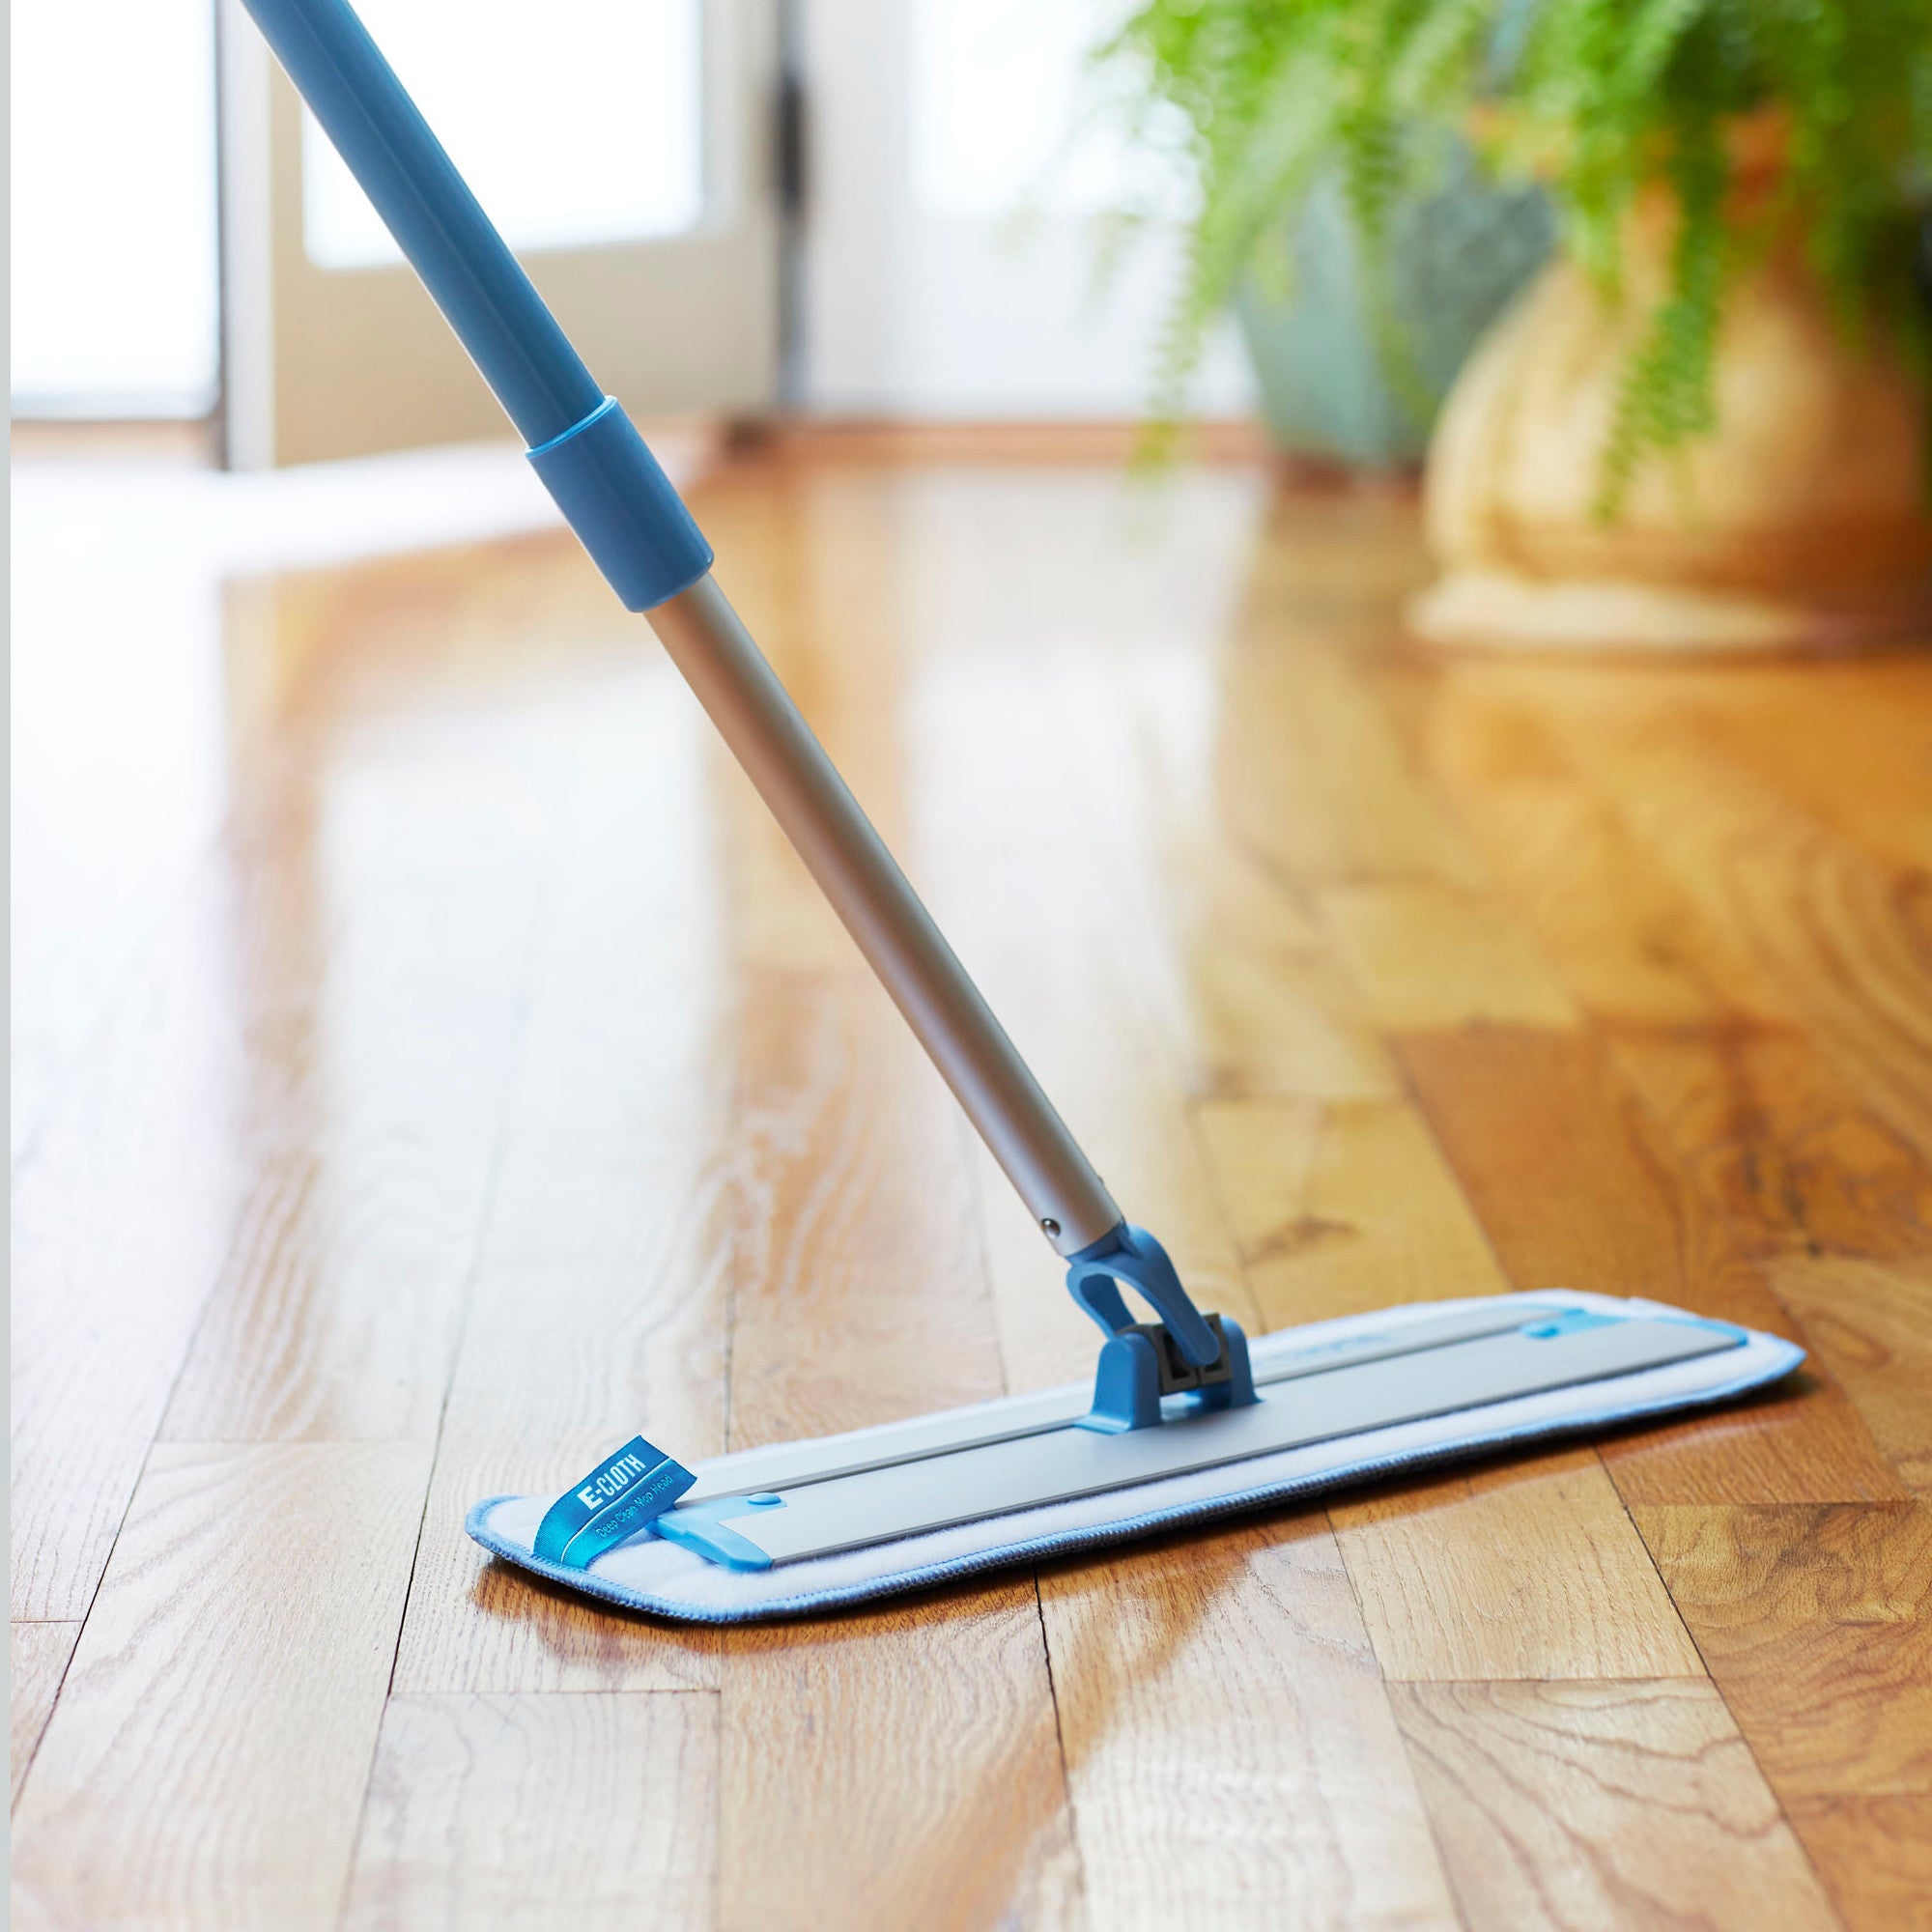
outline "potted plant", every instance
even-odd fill
[[[1722,647],[1857,638],[1932,617],[1932,519],[1927,516],[1927,312],[1915,281],[1921,195],[1932,168],[1932,0],[1149,0],[1100,52],[1132,71],[1144,108],[1183,115],[1200,192],[1186,276],[1158,384],[1170,405],[1213,316],[1234,303],[1323,181],[1336,181],[1366,257],[1384,262],[1396,211],[1426,191],[1461,140],[1504,179],[1543,183],[1560,217],[1560,253],[1494,325],[1458,376],[1431,444],[1424,520],[1442,578],[1411,611],[1425,635],[1459,642]],[[1404,316],[1384,298],[1376,330],[1385,359],[1404,356]]]

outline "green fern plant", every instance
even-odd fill
[[[1715,426],[1713,357],[1726,293],[1740,267],[1780,233],[1796,232],[1851,330],[1885,328],[1925,366],[1928,323],[1913,277],[1921,201],[1932,173],[1932,0],[1147,0],[1096,52],[1096,63],[1122,84],[1132,125],[1145,133],[1178,117],[1198,194],[1182,281],[1160,346],[1154,379],[1154,423],[1170,426],[1211,325],[1248,275],[1274,272],[1292,221],[1318,177],[1338,170],[1369,261],[1385,248],[1391,212],[1403,194],[1425,191],[1448,133],[1470,134],[1499,173],[1542,178],[1557,203],[1566,247],[1611,302],[1622,298],[1621,235],[1639,194],[1661,188],[1673,202],[1676,223],[1669,280],[1626,368],[1600,475],[1600,511],[1614,516],[1639,468]],[[1747,212],[1735,191],[1734,129],[1745,117],[1769,112],[1782,123],[1785,158],[1776,191]]]

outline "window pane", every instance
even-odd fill
[[[481,202],[513,247],[526,251],[591,245],[683,232],[696,224],[702,213],[701,0],[363,0],[357,10]],[[314,122],[304,115],[304,242],[309,257],[320,267],[347,270],[400,260],[386,230]]]
[[[917,203],[933,213],[980,219],[1007,218],[1024,207],[1045,214],[1089,214],[1128,202],[1149,202],[1168,213],[1176,201],[1177,172],[1158,144],[1129,141],[1118,105],[1119,75],[1095,71],[1090,55],[1121,23],[1128,10],[1123,0],[916,0],[911,10],[912,180]],[[1154,126],[1172,139],[1174,117],[1161,115]]]
[[[12,375],[14,399],[28,408],[92,413],[201,413],[213,402],[217,363],[213,7],[209,0],[15,0],[12,12]]]

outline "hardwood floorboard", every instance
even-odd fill
[[[1246,849],[1226,847],[1218,831],[1177,858],[1192,887],[1179,913],[1194,1041],[1189,1087],[1206,1100],[1311,1099],[1343,1103],[1397,1100],[1403,1084],[1388,1048],[1370,1023],[1361,990],[1337,957],[1333,938],[1319,922],[1307,892]]]
[[[1871,1797],[1842,1796],[1787,1800],[1784,1807],[1850,1932],[1925,1932],[1932,1924],[1932,1792]]]
[[[16,1925],[128,1928],[128,1932],[253,1932],[268,1924],[298,1932],[335,1924],[390,1674],[430,1457],[426,1444],[165,1444],[154,1450],[15,1811],[13,1868]]]
[[[724,1359],[732,1270],[736,1048],[728,1035],[735,1003],[728,923],[715,869],[723,827],[703,722],[670,699],[668,671],[639,650],[584,679],[575,695],[577,757],[504,1146],[469,1295],[397,1666],[396,1690],[406,1694],[674,1689],[718,1683],[715,1634],[649,1626],[544,1585],[486,1558],[461,1527],[469,1507],[489,1494],[559,1492],[637,1432],[687,1462],[722,1452],[724,1439]]]
[[[1514,1284],[1522,1290],[1560,1285],[1615,1294],[1655,1296],[1713,1317],[1782,1329],[1779,1311],[1757,1270],[1739,1256],[1727,1227],[1700,1209],[1696,1196],[1664,1161],[1638,1100],[1618,1082],[1597,1039],[1520,1029],[1477,1028],[1402,1037],[1400,1055],[1426,1116]]]
[[[1794,1258],[1775,1264],[1771,1279],[1780,1301],[1800,1319],[1806,1338],[1842,1386],[1903,1484],[1920,1496],[1932,1492],[1932,1262],[1890,1264],[1824,1257],[1814,1260]]]
[[[827,1925],[898,1932],[900,1927],[1071,1926],[1086,1923],[1037,1601],[1031,1577],[980,1588],[948,1590],[901,1606],[726,1633],[723,1688],[719,1923],[725,1932],[778,1932]]]
[[[1727,1932],[1833,1932],[1837,1918],[1717,1690],[1706,1682],[1406,1683],[1394,1687],[1396,1712],[1445,1854],[1458,1903],[1470,1932],[1510,1932],[1519,1927],[1604,1928],[1693,1925]]]
[[[1323,921],[1336,939],[1339,955],[1363,991],[1367,1012],[1375,1026],[1388,1032],[1424,1031],[1486,1023],[1573,1031],[1581,1021],[1578,1009],[1540,955],[1531,935],[1491,897],[1431,884],[1349,884],[1324,887],[1318,895]]]
[[[247,1208],[260,1122],[234,1102],[248,1088],[242,1028],[225,990],[232,967],[232,898],[213,868],[175,912],[14,1184],[12,1221],[12,1615],[22,1620],[74,1620],[85,1617],[206,1300]]]
[[[1779,1311],[1756,1270],[1742,1263],[1723,1225],[1696,1211],[1696,1197],[1662,1164],[1637,1099],[1618,1083],[1598,1041],[1590,1036],[1487,1027],[1402,1037],[1398,1049],[1426,1117],[1512,1281],[1520,1289],[1565,1286],[1614,1294],[1652,1295],[1710,1316],[1778,1327]]]
[[[1657,1028],[1781,1024],[1793,1018],[1789,1003],[1750,952],[1704,916],[1655,859],[1610,799],[1590,784],[1563,735],[1562,720],[1598,691],[1606,677],[1602,668],[1520,661],[1462,662],[1447,666],[1419,693],[1384,674],[1378,686],[1386,696],[1406,688],[1415,701],[1394,707],[1421,766],[1443,790],[1499,890],[1520,912],[1567,990],[1592,1016],[1610,1025]]]
[[[1393,1681],[1699,1677],[1705,1669],[1614,1489],[1589,1450],[1570,1450],[1388,1487],[1330,1508],[1337,1537],[1382,1670]]]
[[[712,1923],[717,1802],[718,1703],[713,1693],[393,1696],[386,1707],[342,1924],[345,1932],[409,1932],[431,1925],[453,1932],[625,1932],[643,1923],[671,1932]]]
[[[90,470],[64,460],[36,463],[16,446],[9,507],[10,704],[20,724],[10,744],[10,1122],[15,1170],[31,1159],[42,1133],[88,1073],[97,1050],[150,970],[169,925],[203,878],[227,805],[219,759],[208,756],[224,728],[221,614],[173,500],[175,484],[204,485],[191,446]],[[68,442],[94,430],[65,423],[52,433]]]
[[[1638,1097],[1671,1164],[1701,1195],[1738,1251],[1760,1257],[1838,1255],[1878,1261],[1932,1257],[1932,1165],[1901,1132],[1864,1106],[1805,1037],[1795,1029],[1719,1025],[1710,1028],[1612,1032],[1607,1056],[1617,1079]]]
[[[1322,614],[1285,624],[1260,601],[1237,618],[1223,675],[1226,736],[1219,753],[1227,838],[1284,875],[1305,884],[1351,881],[1430,882],[1479,890],[1485,881],[1482,863],[1470,841],[1412,764],[1398,728],[1356,666],[1333,648]]]
[[[737,1243],[729,1357],[730,1447],[851,1428],[999,1394],[1006,1385],[969,1157],[952,1101],[768,820],[753,811],[733,822],[743,920]],[[723,1634],[718,1914],[723,1928],[1078,1923],[1079,1887],[1037,1594],[1028,1579],[945,1592],[902,1606],[767,1630],[728,1629]],[[795,606],[777,627],[774,662],[888,837],[906,831],[912,775],[899,763],[891,704],[917,702],[918,680],[895,653],[877,529],[897,506],[862,473],[811,500],[811,551],[793,557]],[[913,836],[907,859],[917,877],[931,841]],[[857,619],[832,630],[831,604]]]
[[[1634,693],[1617,700],[1603,693],[1587,714],[1564,721],[1566,736],[1594,781],[1609,792],[1660,865],[1735,950],[1749,955],[1868,1104],[1932,1159],[1932,980],[1923,927],[1922,874],[1891,868],[1834,838],[1827,826],[1713,751],[1692,708],[1665,706]]]
[[[957,664],[949,691],[976,694],[975,732],[952,756],[964,766],[982,763],[977,745],[1007,742],[1025,749],[997,796],[1006,853],[1034,855],[1042,892],[1034,917],[1042,932],[1065,927],[1068,876],[1085,876],[1088,854],[1107,903],[1079,898],[1093,935],[1053,948],[1056,969],[1086,983],[1117,972],[1151,992],[1163,1044],[1191,1096],[1352,1099],[1396,1098],[1401,1086],[1316,903],[1315,882],[1362,876],[1463,880],[1472,859],[1412,772],[1337,644],[1348,626],[1325,596],[1317,614],[1284,613],[1269,594],[1278,575],[1298,585],[1333,571],[1334,557],[1272,511],[1268,543],[1249,545],[1239,498],[1222,504],[1218,539],[1241,533],[1222,582],[1175,570],[1165,545],[1091,557],[1081,600],[1100,606],[1056,625],[1051,682],[1042,681],[1039,648],[1007,651],[997,686],[984,675],[989,644],[1007,628],[1004,609]],[[1271,691],[1284,664],[1321,677],[1305,733],[1284,756],[1280,717],[1249,703],[1251,678]],[[1315,519],[1346,553],[1375,559],[1385,544],[1344,505],[1322,505]],[[1222,690],[1204,690],[1194,665],[1222,651],[1231,627],[1236,640]],[[1082,864],[1042,866],[1076,825]],[[1286,782],[1298,792],[1298,809],[1278,815],[1269,788]],[[1106,639],[1104,659],[1067,644],[1088,631]],[[1214,549],[1195,508],[1188,539],[1204,554]],[[1334,757],[1323,736],[1329,724],[1357,755]],[[1000,874],[974,867],[980,898]],[[1239,605],[1230,621],[1228,586],[1239,574]],[[1065,1037],[1065,1026],[1040,1030],[1048,1042]]]
[[[1807,1367],[1766,1395],[1719,1408],[1704,1417],[1615,1434],[1600,1443],[1599,1453],[1628,1505],[1719,1504],[1769,1499],[1794,1502],[1898,1498],[1911,1493],[1882,1455],[1863,1419],[1842,1390]]]
[[[1077,1922],[1078,1889],[1037,1604],[1031,1580],[941,1595],[907,1608],[770,1631],[724,1634],[720,1923],[724,1926],[870,1925]],[[1002,1368],[967,1186],[966,1151],[877,991],[838,976],[756,974],[745,1056],[747,1179],[731,1354],[733,1445],[856,1426],[999,1393]]]
[[[1453,1922],[1426,1830],[1411,1797],[1382,1691],[1329,1538],[1318,1530],[1328,1610],[1353,1629],[1350,1661],[1327,1664],[1301,1642],[1269,1672],[1270,1692],[1233,1690],[1243,1659],[1261,1669],[1268,1636],[1292,1640],[1285,1576],[1268,1584],[1268,1559],[1222,1564],[1191,1543],[1119,1576],[1113,1564],[1049,1574],[1041,1585],[1042,1613],[1080,1840],[1089,1913],[1094,1923],[1161,1925],[1191,1905],[1233,1922],[1394,1923]],[[1187,900],[1179,853],[1150,867],[1163,828],[1123,843],[1141,784],[1164,784],[1176,822],[1194,812],[1189,745],[1162,744],[1154,674],[1131,660],[1109,681],[976,658],[970,685],[939,650],[946,732],[912,739],[937,808],[917,850],[945,923],[1130,1212],[1160,1230],[1198,1296],[1253,1325],[1275,1326],[1249,1299],[1221,1200],[1170,1067],[1204,1052],[1190,1025],[1192,957],[1177,958],[1158,924],[1117,944],[1112,907]],[[1005,1181],[980,1162],[1008,1375],[1016,1387],[1082,1372],[1092,1360],[1092,1331],[1063,1302],[1033,1229],[1007,1209]],[[985,738],[1020,748],[992,800],[957,747]],[[1082,927],[1064,900],[1068,854],[1102,886]],[[1214,1794],[1204,1807],[1162,1801],[1169,1790]],[[974,800],[956,834],[945,800]],[[1123,1631],[1139,1637],[1124,1669],[1120,1655]],[[1185,1632],[1198,1616],[1213,1627],[1195,1637]]]
[[[1332,1535],[1319,1511],[1171,1541],[1093,1561],[1052,1565],[1041,1573],[1040,1593],[1090,1914],[1096,1926],[1160,1928],[1200,1921],[1227,1927],[1452,1927],[1458,1922],[1375,1657]]]
[[[256,1022],[254,1073],[274,1124],[232,1260],[212,1297],[161,1431],[175,1439],[277,1440],[434,1435],[504,1126],[536,940],[553,888],[558,808],[577,750],[569,690],[539,698],[484,674],[459,703],[440,685],[453,667],[489,648],[491,618],[450,580],[448,558],[418,572],[394,564],[293,582],[236,641],[238,652],[274,653],[304,667],[280,703],[295,755],[242,769],[233,839],[247,870],[261,875],[259,966],[246,990]],[[367,661],[386,649],[418,671],[415,689],[387,689],[396,668]]]
[[[11,1802],[17,1802],[30,1762],[39,1745],[77,1642],[81,1627],[77,1621],[14,1623],[10,1627],[10,1767]]]
[[[536,894],[518,891],[512,902],[465,905],[446,896],[384,906],[380,889],[363,900],[330,953],[312,1022],[332,1033],[327,1053],[298,1037],[286,1050],[303,1065],[327,1065],[327,1092],[287,1097],[284,1134],[263,1163],[232,1258],[211,1298],[160,1428],[163,1438],[194,1440],[329,1440],[433,1435],[502,1129],[507,1081],[517,1042]]]
[[[1747,1428],[1726,1417],[1612,1447],[1606,1453],[1628,1501],[1833,1500],[1899,1494],[1925,1487],[1932,1363],[1923,1347],[1928,1257],[1932,1257],[1932,1170],[1906,1139],[1856,1099],[1804,1038],[1791,1032],[1747,1030],[1618,1038],[1610,1055],[1620,1077],[1641,1096],[1663,1162],[1685,1178],[1729,1247],[1761,1260],[1763,1276],[1815,1365],[1796,1387],[1806,1406],[1752,1405]],[[1695,1447],[1701,1441],[1722,1450],[1721,1463],[1709,1463]],[[1874,1451],[1889,1463],[1891,1485],[1870,1468]]]
[[[730,1344],[729,1447],[826,1433],[995,1395],[1004,1385],[977,1225],[977,1204],[954,1104],[778,829],[739,781],[733,787],[731,905],[741,975],[737,1258]],[[913,790],[895,723],[912,676],[892,611],[898,553],[876,542],[881,522],[905,513],[896,494],[864,471],[831,479],[801,501],[803,527],[781,526],[747,611],[771,620],[770,657],[887,839],[903,843]],[[906,862],[918,872],[922,843],[915,838]]]
[[[1880,863],[1904,869],[1932,867],[1932,783],[1924,753],[1923,722],[1932,709],[1932,676],[1920,651],[1907,650],[1818,666],[1818,676],[1795,676],[1776,666],[1757,667],[1742,681],[1714,681],[1700,716],[1717,752]]]
[[[730,1357],[730,1448],[836,1432],[998,1395],[1004,1386],[961,1141],[947,1097],[878,988],[849,977],[764,972],[749,984],[744,1043],[744,1176]]]
[[[1633,1513],[1696,1644],[1773,1786],[1784,1799],[1932,1791],[1932,1511],[1918,1503],[1745,1508],[1638,1507]]]
[[[1387,1103],[1334,1104],[1227,1101],[1205,1103],[1199,1112],[1227,1212],[1261,1317],[1263,1330],[1423,1300],[1509,1291],[1493,1251],[1426,1124],[1412,1107]]]
[[[1639,1100],[1618,1081],[1600,1044],[1591,1037],[1490,1028],[1404,1037],[1401,1055],[1430,1121],[1516,1287],[1560,1286],[1656,1298],[1714,1318],[1791,1335],[1795,1327],[1727,1219],[1698,1194]],[[1840,1388],[1814,1363],[1800,1378],[1747,1406],[1618,1436],[1604,1444],[1604,1458],[1627,1502],[1837,1501],[1903,1496],[1906,1492]]]
[[[1427,1298],[1564,1286],[1652,1296],[1803,1342],[1804,1373],[1754,1402],[1579,1446],[1490,1461],[1113,1551],[774,1628],[695,1629],[604,1609],[484,1558],[460,1526],[481,1495],[558,1488],[636,1431],[688,1460],[1090,1375],[1095,1339],[1048,1248],[639,621],[619,611],[563,532],[228,584],[202,655],[165,654],[137,744],[119,685],[99,744],[66,772],[92,647],[64,655],[109,609],[77,577],[14,640],[47,729],[23,765],[38,880],[15,1041],[23,1137],[14,1193],[14,1734],[17,1922],[69,1928],[685,1924],[742,1929],[1229,1925],[1906,1927],[1920,1918],[1932,1773],[1931,977],[1932,755],[1922,658],[1681,666],[1428,653],[1402,639],[1396,604],[1426,573],[1406,499],[1268,488],[1258,471],[1179,469],[1151,514],[1101,469],[824,458],[795,447],[724,461],[696,495],[723,582],[1126,1210],[1166,1241],[1198,1297],[1260,1330]],[[59,833],[85,773],[99,821]]]
[[[909,661],[903,737],[925,809],[910,831],[912,861],[949,935],[1130,1220],[1156,1231],[1199,1302],[1251,1326],[1258,1321],[1188,1103],[1201,1050],[1183,958],[1163,914],[1177,892],[1175,844],[1202,822],[1208,732],[1195,705],[1176,702],[1176,659],[1212,635],[1211,599],[1164,582],[1150,562],[1136,583],[1100,592],[1118,655],[1105,668],[1057,639],[961,623],[947,573],[908,595],[902,654]],[[1094,1329],[1060,1289],[1061,1266],[995,1164],[976,1147],[974,1156],[987,1263],[1008,1383],[1017,1390],[1091,1374]],[[1134,589],[1162,611],[1161,631],[1134,607]],[[984,746],[999,748],[990,774]]]

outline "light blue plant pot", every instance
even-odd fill
[[[1449,157],[1440,188],[1399,205],[1392,216],[1387,263],[1389,311],[1407,346],[1411,374],[1406,384],[1393,376],[1379,344],[1365,279],[1362,242],[1347,213],[1339,180],[1324,180],[1310,196],[1293,241],[1288,289],[1278,297],[1254,278],[1238,294],[1235,308],[1258,375],[1264,415],[1275,440],[1288,455],[1334,460],[1365,469],[1395,469],[1420,461],[1441,399],[1483,332],[1548,257],[1556,236],[1552,211],[1541,189],[1496,187],[1483,180],[1465,149]]]

